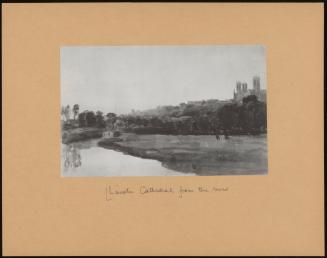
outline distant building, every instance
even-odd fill
[[[253,79],[253,89],[255,93],[259,93],[260,91],[260,77],[256,76],[254,76]]]
[[[241,92],[241,87],[242,83],[239,81],[237,81],[236,84],[236,90],[238,93]]]
[[[242,92],[247,92],[247,83],[242,83]]]
[[[187,104],[197,105],[201,105],[203,102],[203,100],[199,101],[188,101]]]
[[[266,102],[266,90],[261,90],[260,87],[260,77],[256,76],[254,76],[253,79],[253,89],[248,89],[247,87],[247,83],[238,81],[236,83],[236,88],[234,91],[234,101],[239,102],[241,102],[243,98],[249,96],[249,95],[253,95],[257,96],[258,100],[264,102]]]
[[[238,81],[236,83],[236,91],[234,91],[234,101],[239,102],[241,102],[243,98],[249,95],[250,95],[250,91],[247,88],[247,83]]]

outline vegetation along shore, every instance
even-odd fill
[[[118,136],[122,133],[149,134],[174,135],[254,135],[266,134],[267,130],[266,103],[259,101],[255,95],[251,95],[244,98],[242,102],[211,100],[183,103],[177,106],[160,106],[152,110],[138,111],[133,110],[130,114],[117,115],[114,113],[108,113],[105,115],[100,111],[97,112],[86,110],[79,112],[79,105],[75,104],[71,109],[70,106],[62,107],[61,113],[62,117],[62,142],[67,143],[84,140],[92,138],[101,138],[106,131],[111,136]]]

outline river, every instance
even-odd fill
[[[267,174],[267,140],[266,136],[231,136],[230,139],[223,141],[217,141],[214,136],[207,135],[201,136],[178,136],[156,135],[145,135],[143,136],[137,136],[137,140],[131,143],[145,146],[160,148],[171,148],[175,151],[193,151],[192,158],[174,162],[175,161],[162,162],[155,160],[136,157],[117,151],[100,147],[96,144],[100,139],[94,139],[81,142],[72,143],[67,145],[61,144],[61,176],[66,177],[116,176],[183,176],[206,175],[234,175],[257,174]]]
[[[96,146],[99,139],[93,139],[81,142],[73,143],[68,145],[62,144],[61,171],[61,176],[68,177],[79,177],[102,176],[167,176],[196,175],[192,173],[185,174],[163,167],[159,161],[140,158],[124,154],[120,152]]]

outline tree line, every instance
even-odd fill
[[[105,115],[100,111],[95,112],[86,110],[80,113],[78,104],[75,104],[72,109],[68,106],[62,108],[62,115],[65,121],[66,127],[93,127],[106,128],[110,130],[116,130],[141,134],[182,134],[189,135],[212,134],[255,134],[266,133],[267,127],[267,120],[266,103],[259,101],[255,95],[251,95],[244,98],[241,103],[232,102],[224,103],[218,101],[203,101],[198,104],[188,104],[182,103],[178,106],[168,106],[158,107],[157,109],[140,112],[132,112],[132,113],[118,116],[114,113],[108,113]],[[68,113],[71,113],[73,118],[69,117]]]

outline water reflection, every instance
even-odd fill
[[[62,176],[67,177],[83,177],[106,176],[176,176],[185,175],[190,176],[195,174],[192,173],[186,174],[171,170],[163,167],[158,160],[144,159],[125,154],[121,152],[100,147],[97,145],[98,139],[97,139],[73,143],[66,145],[62,143]]]
[[[63,159],[64,167],[65,169],[72,168],[76,168],[81,166],[82,165],[81,158],[80,150],[74,145],[65,145],[63,149]]]
[[[225,141],[218,141],[212,136],[181,136],[145,135],[143,136],[130,136],[128,139],[130,146],[139,146],[150,150],[155,149],[162,152],[165,158],[160,161],[152,159],[146,159],[118,151],[100,147],[98,144],[99,139],[95,139],[66,145],[62,143],[62,176],[157,176],[180,175],[184,176],[197,175],[205,176],[216,175],[267,174],[267,154],[266,137],[249,137],[245,136],[233,137]]]

